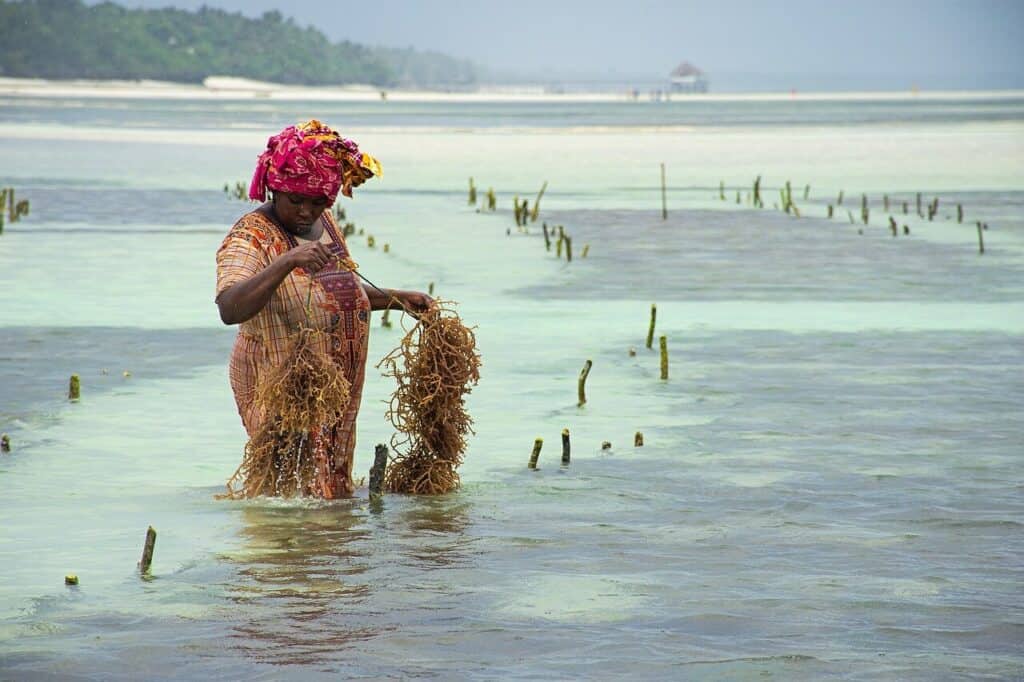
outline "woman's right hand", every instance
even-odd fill
[[[330,262],[332,255],[329,249],[323,244],[319,242],[306,242],[288,251],[286,257],[291,268],[301,267],[308,272],[313,273],[317,272]]]

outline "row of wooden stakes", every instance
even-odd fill
[[[571,461],[571,453],[570,432],[568,428],[564,428],[561,433],[561,442],[562,446],[561,455],[561,466],[568,466]],[[528,463],[528,468],[532,470],[536,470],[543,445],[543,438],[537,437],[534,442],[533,448]],[[644,443],[644,437],[642,432],[637,431],[634,436],[634,447],[643,447]],[[601,450],[610,450],[612,446],[611,442],[607,441],[603,441],[601,445]]]
[[[929,203],[924,203],[922,193],[917,191],[915,199],[915,210],[917,216],[930,222],[934,220],[939,211],[940,199],[937,195]],[[784,187],[779,189],[781,202],[772,206],[798,218],[802,215],[793,199],[791,181],[787,180]],[[746,202],[756,208],[764,208],[764,202],[761,196],[761,176],[757,176],[753,184],[752,191],[747,192]],[[910,201],[891,202],[888,194],[883,194],[882,203],[884,212],[889,213],[894,203],[901,203],[903,215],[910,215]],[[868,225],[870,220],[869,200],[867,194],[861,194],[860,219],[864,225]],[[988,224],[976,220],[976,225],[978,237],[979,253],[984,254],[984,242],[982,232],[988,229]],[[900,233],[896,218],[890,214],[888,220],[891,233],[894,238]],[[956,222],[961,225],[964,220],[964,211],[962,203],[956,203]],[[719,199],[726,202],[725,180],[719,182]],[[827,218],[832,219],[836,210],[831,202],[826,204]],[[845,193],[841,189],[836,197],[835,206],[842,206]],[[811,186],[806,184],[803,191],[803,200],[809,200]],[[846,210],[850,224],[856,224],[853,211]],[[902,224],[903,235],[910,235],[910,227],[906,224]],[[741,204],[741,192],[736,189],[735,204]],[[952,219],[952,215],[946,215],[947,219]]]

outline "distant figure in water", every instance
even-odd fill
[[[269,139],[266,149],[259,157],[249,190],[249,198],[264,203],[235,222],[217,252],[216,302],[223,323],[240,325],[229,363],[230,382],[244,429],[253,437],[265,417],[254,402],[260,374],[288,359],[289,341],[305,326],[325,332],[326,351],[342,370],[350,383],[350,402],[342,420],[335,427],[320,427],[309,434],[318,472],[309,494],[329,499],[353,494],[352,470],[356,422],[364,380],[370,311],[404,307],[414,312],[427,310],[432,299],[422,292],[382,289],[362,285],[352,268],[347,245],[329,209],[339,193],[351,198],[353,188],[382,173],[379,162],[320,121],[289,127]]]

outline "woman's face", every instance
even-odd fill
[[[326,196],[312,196],[291,192],[274,192],[274,212],[284,228],[293,234],[302,235],[308,233],[324,211],[332,204]]]

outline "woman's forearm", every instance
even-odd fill
[[[274,292],[293,268],[289,257],[282,257],[275,260],[265,268],[248,279],[234,284],[222,292],[216,300],[222,321],[228,325],[242,323],[257,315],[269,302]]]
[[[378,289],[375,287],[364,283],[363,288],[369,299],[372,310],[397,309],[401,309],[401,296],[404,292],[392,289]]]

